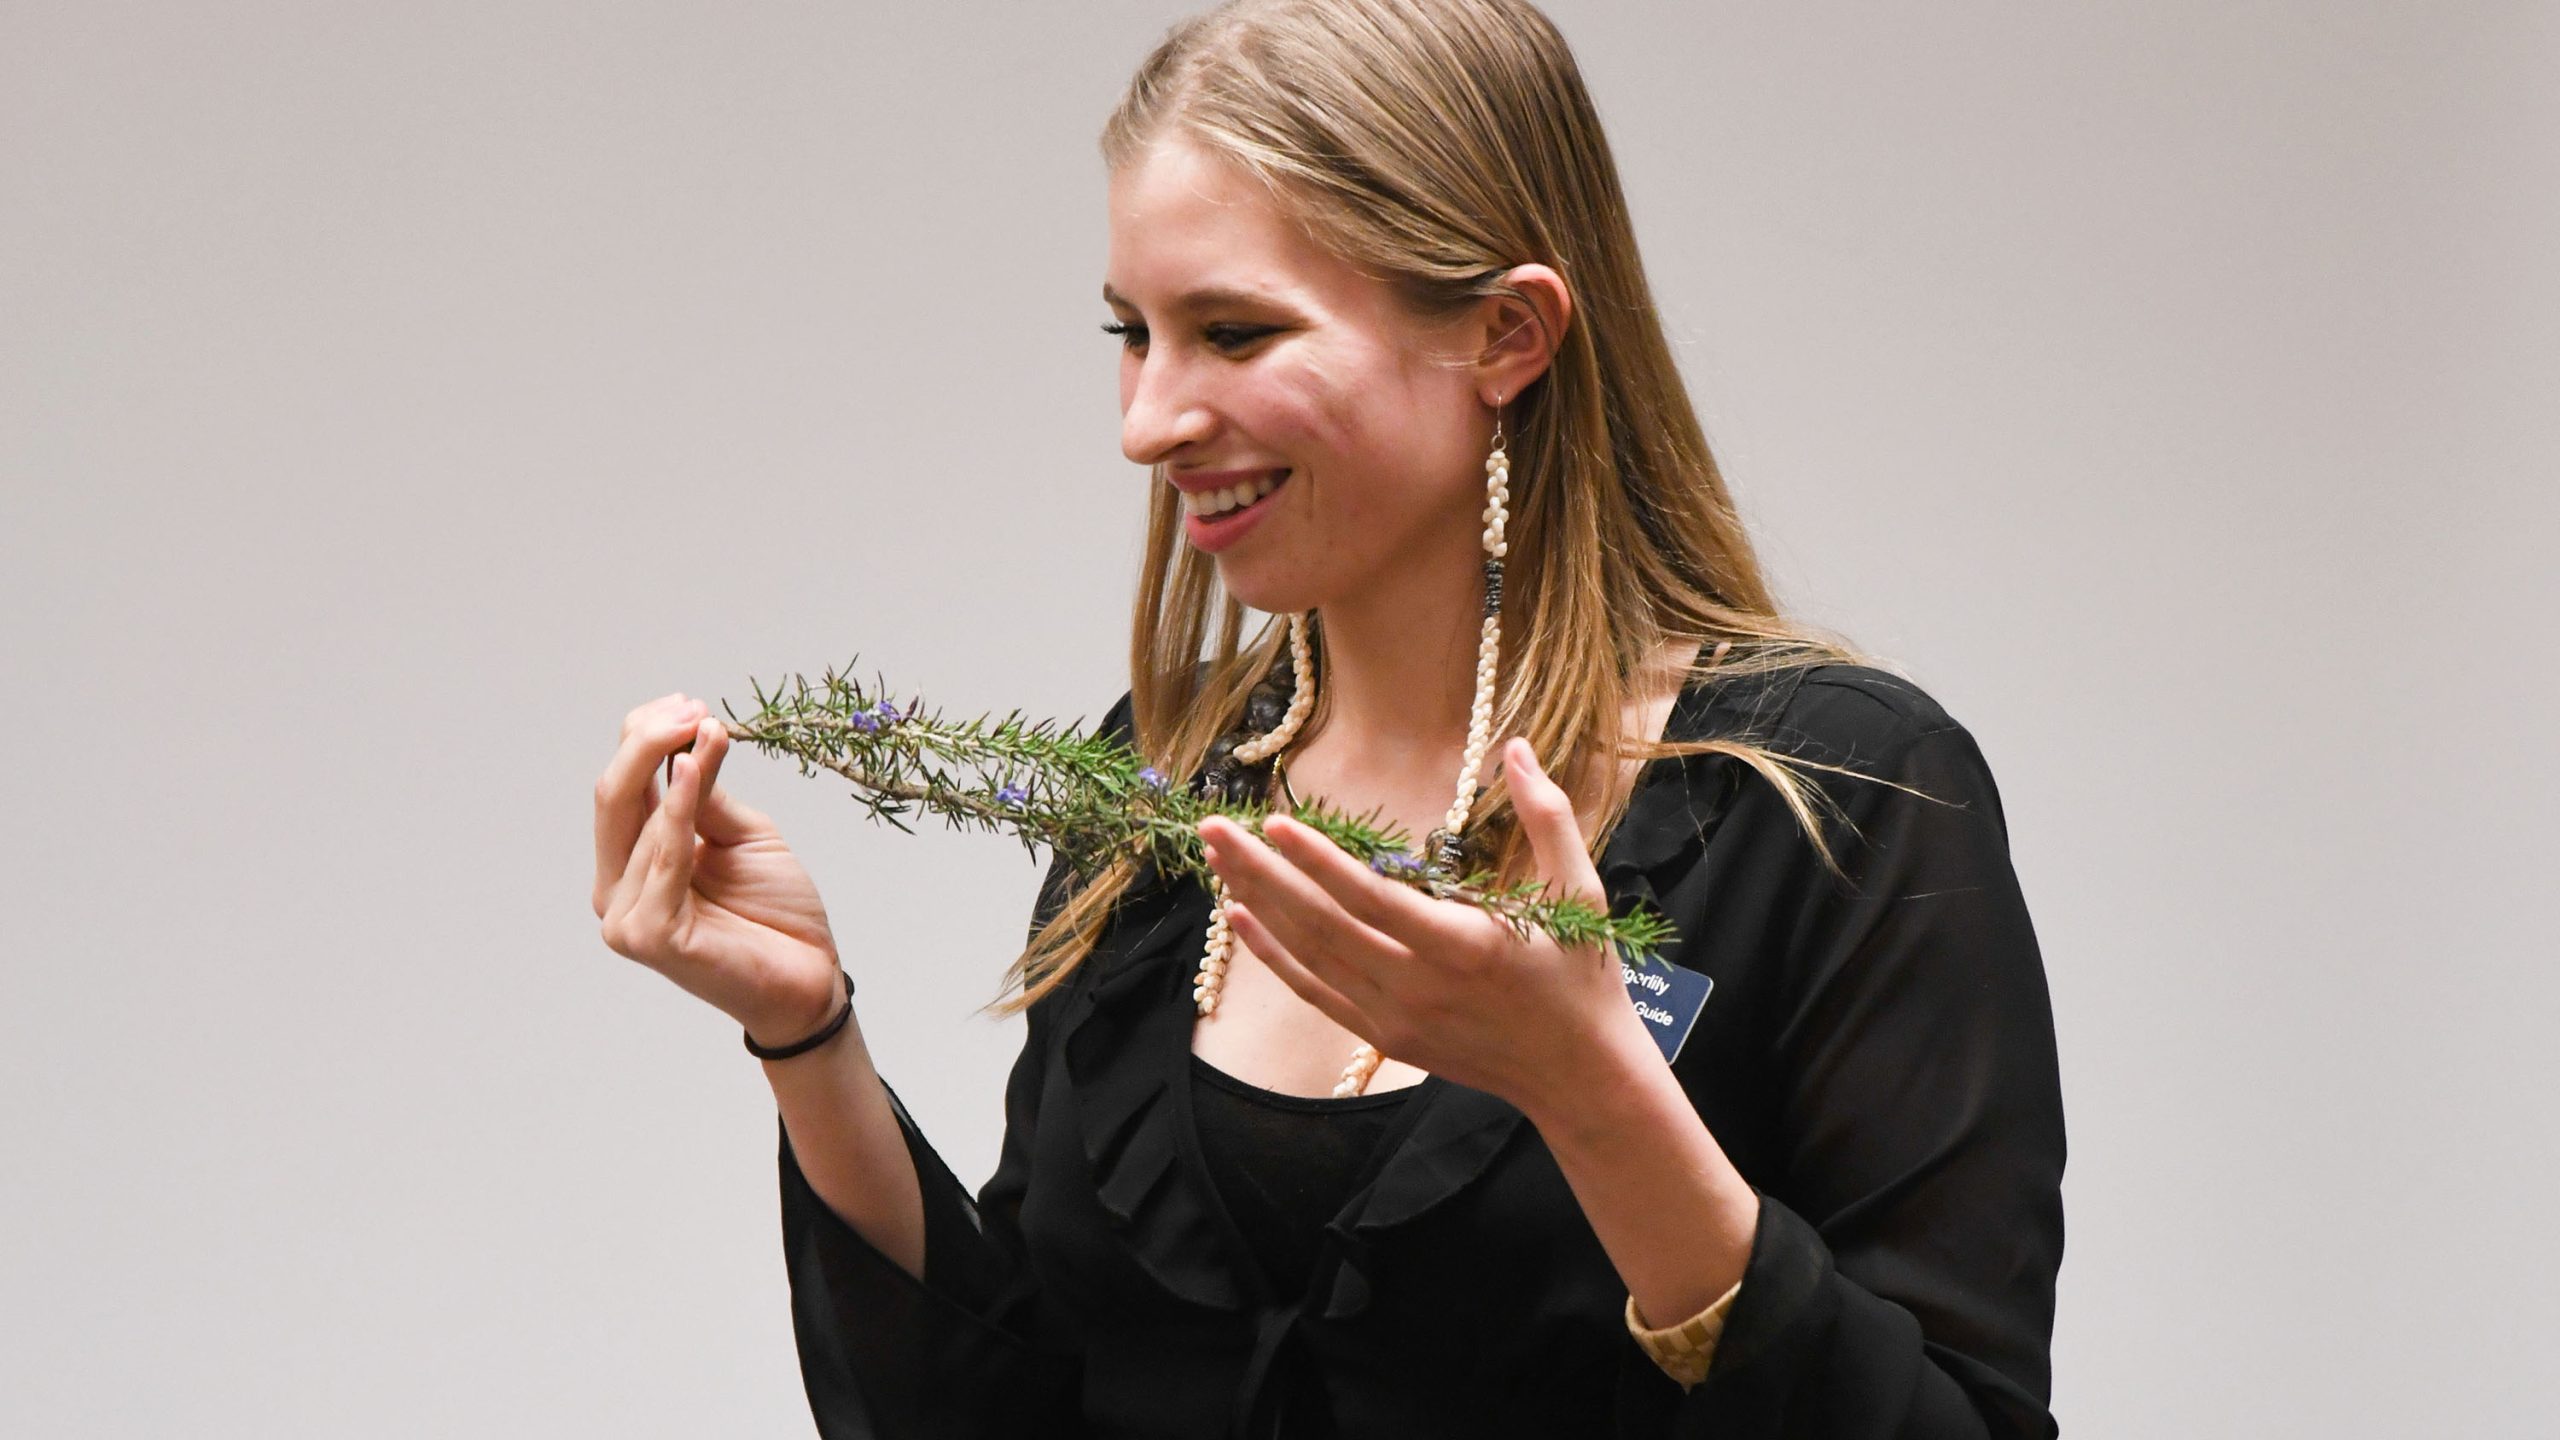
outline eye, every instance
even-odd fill
[[[1243,325],[1215,325],[1208,328],[1206,332],[1212,343],[1225,350],[1237,350],[1276,332],[1276,327]]]
[[[1235,352],[1277,331],[1275,327],[1228,324],[1207,326],[1203,332],[1213,346],[1225,351]],[[1147,343],[1148,331],[1144,325],[1117,322],[1103,324],[1100,328],[1105,333],[1121,337],[1124,349],[1131,351],[1143,349]]]

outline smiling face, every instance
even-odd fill
[[[1213,553],[1227,591],[1265,612],[1392,608],[1403,594],[1458,593],[1477,567],[1489,415],[1474,371],[1445,363],[1457,329],[1428,327],[1403,309],[1391,289],[1320,248],[1278,211],[1262,185],[1189,141],[1173,139],[1113,173],[1109,190],[1110,236],[1105,298],[1125,331],[1119,372],[1124,454],[1188,491],[1228,493],[1285,469],[1287,478],[1251,508],[1212,520],[1194,512],[1183,521],[1189,542]]]

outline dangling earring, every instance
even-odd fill
[[[1489,744],[1498,663],[1504,558],[1507,554],[1508,457],[1503,445],[1501,399],[1496,397],[1493,445],[1486,461],[1487,503],[1483,512],[1484,600],[1476,678],[1467,745],[1454,800],[1442,830],[1436,833],[1440,864],[1456,878],[1461,859],[1460,838],[1477,792],[1475,781]]]
[[[1485,591],[1476,676],[1467,743],[1454,799],[1443,825],[1425,839],[1425,850],[1451,879],[1458,878],[1464,852],[1460,838],[1479,790],[1476,779],[1489,743],[1498,664],[1509,471],[1502,430],[1502,399],[1496,396],[1493,444],[1485,464],[1487,491],[1483,533]],[[1304,611],[1289,616],[1289,641],[1293,670],[1293,694],[1286,713],[1270,732],[1234,746],[1233,757],[1247,766],[1278,755],[1296,738],[1313,706],[1316,690]],[[1222,992],[1232,940],[1224,881],[1212,876],[1213,914],[1193,992],[1198,1015],[1213,1018]],[[1384,1058],[1377,1048],[1364,1042],[1354,1053],[1332,1091],[1336,1099],[1361,1095]]]

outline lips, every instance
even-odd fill
[[[1250,478],[1241,476],[1231,483],[1184,490],[1183,530],[1190,543],[1203,553],[1220,554],[1243,540],[1260,527],[1262,521],[1279,508],[1271,501],[1285,486],[1292,472],[1280,471]],[[1243,504],[1206,514],[1201,507],[1226,504],[1236,498],[1239,490],[1252,497]]]

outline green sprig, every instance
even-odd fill
[[[855,783],[854,795],[874,818],[913,834],[908,818],[930,812],[954,828],[1012,832],[1036,861],[1042,844],[1065,856],[1078,873],[1091,873],[1111,857],[1142,855],[1163,872],[1191,874],[1206,885],[1212,877],[1196,827],[1209,815],[1224,816],[1257,836],[1267,805],[1198,796],[1113,738],[1011,712],[955,722],[911,698],[903,707],[889,700],[877,676],[869,689],[850,678],[851,664],[814,686],[797,674],[771,694],[751,679],[759,708],[743,721],[722,701],[730,738],[797,761],[804,775],[823,769]],[[1675,933],[1666,918],[1642,908],[1621,918],[1576,897],[1550,897],[1536,880],[1501,886],[1489,869],[1456,874],[1415,854],[1407,835],[1375,809],[1356,816],[1316,801],[1292,816],[1387,878],[1442,898],[1474,904],[1508,923],[1519,936],[1542,930],[1569,948],[1611,943],[1625,960],[1651,965]]]

